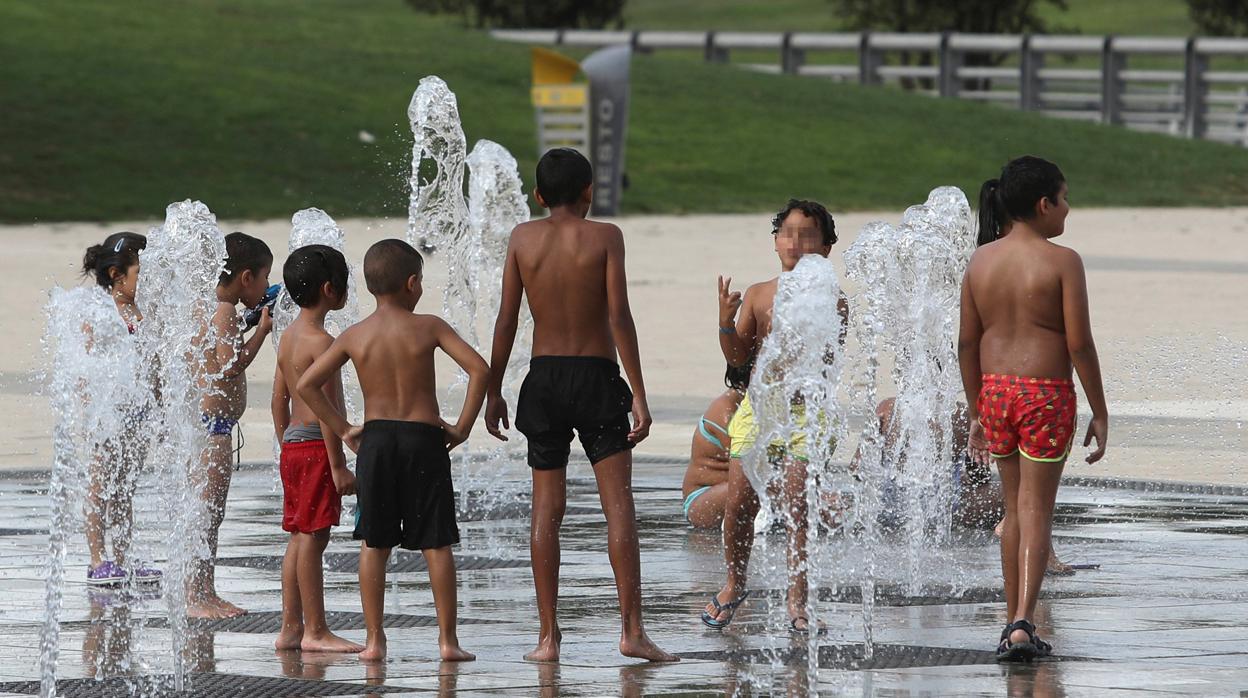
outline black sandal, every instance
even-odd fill
[[[999,646],[996,658],[998,662],[1029,662],[1037,657],[1046,655],[1041,645],[1051,650],[1047,643],[1038,640],[1035,634],[1035,627],[1031,622],[1024,619],[1010,624],[1004,629],[1001,642]],[[1017,630],[1022,630],[1028,634],[1028,640],[1020,643],[1014,643],[1009,640],[1010,635]]]

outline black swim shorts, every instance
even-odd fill
[[[628,438],[633,395],[614,361],[598,357],[541,356],[532,358],[529,372],[523,383],[516,408],[516,428],[528,438],[528,463],[534,469],[559,469],[567,466],[574,429],[578,435],[587,457],[592,464],[633,447]]]
[[[372,548],[389,548],[397,546],[410,550],[441,548],[458,543],[460,538],[455,516],[455,504],[449,457],[442,427],[424,423],[388,420],[370,420],[364,424],[356,467],[358,520],[353,536]]]

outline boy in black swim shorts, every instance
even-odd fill
[[[363,540],[360,558],[360,586],[367,638],[362,660],[380,660],[386,655],[386,638],[382,627],[386,565],[393,546],[421,550],[426,560],[438,618],[440,655],[444,661],[467,661],[476,658],[459,647],[456,629],[456,572],[450,546],[459,542],[448,451],[466,440],[484,399],[488,370],[484,360],[440,317],[412,313],[422,293],[422,260],[418,252],[403,241],[391,239],[374,244],[363,259],[367,289],[376,297],[376,311],[341,334],[298,380],[298,392],[315,413],[357,453],[356,485],[360,518],[353,537]],[[434,367],[434,349],[441,349],[468,374],[469,382],[459,419],[454,425],[440,419]],[[365,425],[354,428],[326,397],[320,387],[349,359],[355,366],[364,400]]]
[[[516,417],[517,428],[528,437],[533,481],[533,508],[530,545],[540,622],[538,646],[524,657],[532,661],[558,661],[561,636],[557,622],[559,531],[566,506],[566,470],[574,431],[593,466],[608,528],[609,555],[615,577],[622,621],[620,653],[653,661],[677,661],[647,638],[642,624],[640,564],[634,503],[631,492],[631,447],[647,436],[651,422],[640,365],[636,331],[628,304],[622,233],[618,226],[586,220],[592,199],[592,168],[583,155],[566,148],[548,151],[537,165],[537,201],[551,211],[549,217],[521,224],[512,231],[503,276],[499,315],[495,325],[486,422],[490,433],[505,440],[498,426],[509,427],[501,387],[515,337],[521,298],[527,296],[534,321],[531,368],[520,393]],[[628,377],[628,384],[621,378],[616,354]]]

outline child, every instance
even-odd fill
[[[129,571],[125,560],[131,539],[133,520],[132,502],[137,474],[146,456],[145,441],[138,435],[147,412],[147,405],[136,405],[125,411],[123,417],[126,433],[119,438],[100,444],[90,469],[86,513],[86,534],[90,557],[87,584],[104,585],[119,584],[132,576],[137,582],[156,582],[162,578],[161,571],[139,564]],[[135,300],[139,271],[139,251],[146,247],[146,236],[128,232],[119,232],[107,237],[102,244],[89,246],[84,256],[82,272],[110,295],[116,306],[120,321],[125,323],[130,335],[135,334],[142,317]],[[113,525],[113,560],[104,560],[106,529]]]
[[[331,345],[333,338],[324,328],[326,313],[343,308],[347,299],[348,266],[342,253],[326,245],[310,245],[295,250],[283,265],[283,282],[291,297],[302,310],[284,333],[279,346],[272,407],[275,430],[281,446],[280,470],[284,493],[283,529],[291,533],[282,568],[283,624],[275,644],[278,650],[294,649],[329,652],[362,652],[364,647],[334,635],[326,626],[323,591],[322,556],[330,538],[330,527],[338,524],[341,511],[341,496],[354,493],[355,477],[347,468],[340,438],[323,425],[293,390],[305,370]],[[343,409],[341,377],[334,375],[324,389],[330,402],[339,410]]]
[[[456,629],[457,581],[451,546],[459,542],[448,451],[466,440],[483,403],[488,370],[484,360],[440,318],[412,312],[422,293],[422,257],[406,242],[390,239],[373,244],[363,260],[367,288],[376,298],[376,311],[341,334],[298,380],[298,393],[320,420],[357,452],[357,490],[359,518],[353,537],[364,541],[360,556],[359,577],[367,637],[361,659],[378,661],[386,656],[386,637],[382,626],[386,567],[392,546],[421,550],[427,563],[438,618],[440,657],[446,661],[471,661],[476,657],[459,647]],[[435,348],[447,353],[470,377],[464,404],[456,425],[443,421],[439,414],[434,365]],[[351,426],[321,388],[350,359],[355,366],[364,400],[365,422],[362,428]]]
[[[240,232],[225,235],[227,258],[216,289],[217,308],[211,320],[211,329],[215,342],[206,353],[206,370],[211,378],[202,404],[203,420],[208,436],[208,445],[204,452],[202,480],[198,482],[206,511],[206,540],[210,558],[195,561],[188,579],[187,602],[190,617],[225,618],[244,614],[244,610],[218,596],[215,586],[215,564],[219,529],[223,519],[232,470],[231,435],[246,407],[247,397],[246,369],[254,359],[272,328],[272,323],[266,308],[255,331],[244,343],[242,336],[244,329],[238,309],[240,303],[249,308],[258,305],[264,297],[273,260],[272,252],[263,241]]]
[[[998,644],[998,661],[1027,660],[1050,653],[1051,647],[1036,635],[1032,619],[1049,555],[1052,518],[1058,483],[1075,435],[1076,398],[1071,377],[1072,364],[1077,369],[1093,414],[1084,442],[1085,448],[1095,438],[1098,447],[1085,459],[1091,464],[1102,458],[1107,444],[1108,418],[1097,355],[1091,332],[1084,269],[1078,253],[1049,241],[1063,233],[1068,207],[1066,182],[1057,165],[1029,155],[1007,163],[1000,177],[984,183],[980,197],[980,247],[972,257],[963,281],[959,356],[970,421],[969,449],[981,463],[989,453],[998,463],[1005,503],[1001,550],[1008,621]],[[1010,225],[1008,236],[1000,237],[1005,225]]]
[[[608,528],[609,556],[614,571],[622,619],[621,654],[656,661],[677,661],[676,657],[659,649],[646,635],[642,624],[640,561],[631,484],[631,448],[648,435],[651,422],[641,370],[636,333],[627,297],[622,233],[617,226],[585,220],[592,201],[592,167],[582,154],[565,147],[546,152],[537,166],[537,202],[550,210],[549,218],[520,224],[511,234],[504,270],[500,306],[494,334],[486,422],[491,435],[506,440],[498,426],[509,427],[501,388],[514,340],[522,295],[527,295],[534,322],[531,369],[523,384],[516,414],[516,426],[528,439],[528,459],[533,479],[531,554],[541,628],[537,648],[524,657],[531,661],[558,661],[561,635],[556,621],[560,552],[558,535],[566,505],[566,469],[574,429],[593,467]],[[628,385],[620,378],[616,350],[628,376]],[[635,423],[629,428],[630,407]]]
[[[754,536],[753,521],[760,507],[759,500],[744,473],[739,457],[753,447],[759,430],[747,395],[729,426],[731,458],[724,521],[725,560],[728,568],[727,584],[711,600],[702,613],[702,622],[713,629],[722,629],[730,623],[737,608],[748,596],[746,576]],[[719,278],[719,334],[721,350],[730,364],[740,366],[756,353],[771,330],[771,315],[779,277],[750,286],[743,295],[730,291],[731,279]],[[809,633],[810,623],[806,616],[806,585],[805,580],[806,530],[805,497],[791,490],[805,482],[805,445],[799,433],[790,444],[779,443],[768,445],[768,458],[785,468],[785,498],[789,507],[789,586],[786,598],[791,631]],[[816,202],[792,199],[772,220],[775,248],[784,272],[792,271],[804,254],[817,254],[826,257],[837,240],[834,221],[824,206]],[[837,304],[843,320],[848,318],[848,301],[842,297]],[[739,307],[742,315],[734,323]]]
[[[728,494],[729,440],[727,427],[743,399],[748,386],[752,364],[739,367],[728,365],[725,375],[725,384],[728,389],[714,400],[700,419],[691,444],[690,462],[682,484],[683,512],[686,519],[693,527],[703,529],[719,529],[722,523],[726,498]]]

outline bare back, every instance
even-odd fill
[[[305,371],[333,343],[333,338],[324,328],[296,319],[285,332],[278,347],[277,363],[280,376],[291,402],[290,420],[292,425],[299,424],[310,425],[319,423],[318,417],[300,397],[295,387]],[[325,395],[337,409],[343,410],[341,374],[336,374],[322,389]]]
[[[365,421],[378,419],[423,422],[436,425],[440,423],[434,360],[434,351],[439,345],[439,336],[450,327],[437,316],[413,314],[388,307],[379,307],[377,311],[343,333],[338,341],[355,367],[364,401]]]
[[[525,223],[517,227],[512,234],[512,251],[534,321],[532,352],[534,356],[594,356],[616,361],[616,347],[611,328],[607,288],[608,258],[615,246],[622,248],[622,237],[618,227],[609,224],[571,217],[555,221],[544,219]]]
[[[1040,238],[1011,235],[981,247],[973,257],[966,273],[970,295],[982,326],[980,346],[980,365],[983,373],[1044,378],[1071,378],[1071,360],[1067,345],[1063,281],[1063,271],[1077,256],[1070,250]]]

